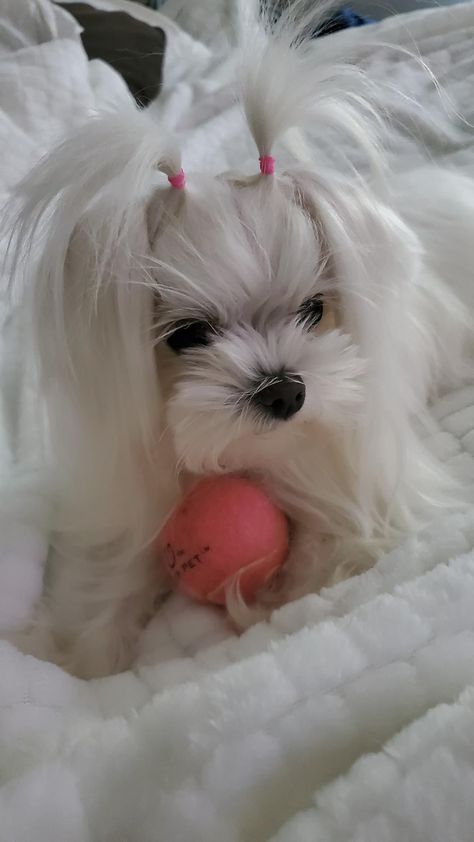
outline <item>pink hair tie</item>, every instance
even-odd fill
[[[175,189],[180,189],[178,190],[184,189],[185,185],[185,174],[182,168],[176,175],[168,176],[168,180],[171,186]]]
[[[260,169],[260,173],[266,175],[270,175],[274,174],[275,166],[275,158],[269,155],[259,157]]]

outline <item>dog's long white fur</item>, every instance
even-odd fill
[[[252,179],[189,173],[185,191],[172,190],[160,173],[175,174],[182,164],[174,142],[144,113],[132,111],[96,117],[40,164],[19,189],[22,208],[15,237],[17,289],[21,289],[25,322],[38,372],[38,395],[46,409],[44,461],[55,509],[49,523],[52,549],[48,589],[22,645],[87,677],[121,669],[133,661],[139,631],[154,609],[160,589],[153,540],[190,474],[242,470],[258,477],[292,518],[292,548],[281,593],[262,596],[262,604],[296,596],[367,567],[405,531],[415,529],[460,495],[456,482],[423,446],[422,435],[430,420],[425,405],[436,391],[468,375],[472,327],[467,308],[473,304],[471,240],[474,217],[474,187],[468,179],[442,171],[413,174],[391,186],[382,153],[384,127],[376,102],[376,92],[359,69],[318,61],[318,45],[304,37],[309,21],[302,8],[302,25],[283,18],[270,36],[250,22],[246,30],[242,80],[242,103],[259,155],[271,155],[288,130],[319,126],[348,136],[365,154],[380,190],[349,168],[340,172],[297,162],[286,172]],[[293,420],[271,427],[252,415],[245,400],[258,372],[285,370],[301,374],[308,390],[305,405]],[[174,358],[163,340],[181,318],[209,320],[216,330],[211,344]],[[334,304],[335,323],[326,330],[307,332],[294,316],[304,300],[319,292]],[[261,615],[232,597],[229,608],[242,623]]]

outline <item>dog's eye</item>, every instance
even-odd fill
[[[171,334],[167,337],[166,341],[168,345],[174,352],[178,354],[185,350],[197,347],[205,346],[209,344],[212,331],[210,324],[204,321],[183,321],[176,324]]]
[[[317,326],[323,317],[324,309],[324,303],[321,295],[316,295],[315,297],[306,300],[301,306],[298,311],[298,320],[305,328],[309,330]]]

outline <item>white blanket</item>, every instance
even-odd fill
[[[474,643],[474,504],[471,511],[440,516],[436,523],[389,554],[371,572],[285,607],[238,639],[219,612],[177,598],[169,601],[145,634],[142,659],[133,672],[88,683],[70,677],[56,667],[22,655],[3,642],[0,649],[0,842],[359,842],[472,842],[474,833]],[[323,49],[357,54],[375,76],[390,85],[407,91],[406,105],[394,116],[393,153],[399,168],[427,153],[465,168],[474,166],[474,150],[468,124],[474,122],[474,8],[473,4],[394,18],[372,29],[352,31],[328,38]],[[121,79],[99,62],[87,63],[74,23],[44,0],[3,0],[0,15],[0,193],[4,196],[62,131],[91,111],[128,97]],[[164,93],[153,109],[183,137],[186,164],[223,169],[255,155],[239,134],[240,118],[230,86],[234,56],[220,57],[216,46],[199,44],[166,20],[169,42]],[[6,515],[6,496],[19,482],[14,456],[31,451],[14,424],[18,367],[5,310],[3,318],[4,349],[0,348],[0,478],[5,508],[0,513],[0,628],[22,623],[40,587],[46,537]],[[447,396],[433,410],[439,426],[431,445],[474,482],[474,385]],[[418,50],[437,75],[444,90],[442,102],[425,72],[402,51],[374,46],[380,40]],[[449,112],[442,132],[426,121],[414,98]]]

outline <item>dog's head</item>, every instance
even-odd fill
[[[162,210],[152,202],[148,217],[157,233],[152,238],[149,272],[155,284],[152,328],[167,417],[179,459],[188,470],[201,471],[244,467],[248,458],[254,468],[269,458],[276,460],[289,451],[308,422],[338,425],[352,416],[361,398],[360,379],[364,364],[345,322],[329,246],[314,209],[309,209],[299,181],[289,175],[281,177],[263,176],[239,182],[225,179],[191,178],[174,216],[153,221]]]

